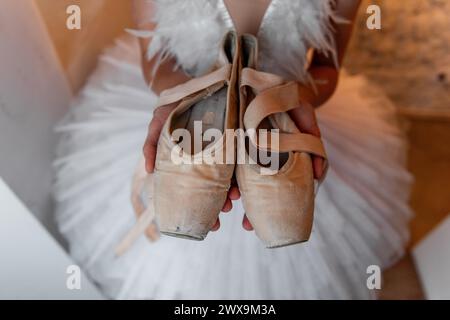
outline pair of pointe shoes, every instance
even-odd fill
[[[233,32],[229,32],[224,38],[220,55],[214,71],[209,74],[168,90],[161,94],[159,105],[180,102],[172,112],[163,128],[158,145],[153,185],[153,207],[160,232],[167,235],[197,240],[203,240],[214,225],[225,201],[234,173],[240,190],[245,211],[258,236],[269,249],[307,241],[311,234],[314,206],[315,187],[311,155],[327,158],[320,138],[300,132],[286,111],[302,106],[297,82],[287,82],[275,75],[256,71],[258,51],[257,39],[249,34],[239,37]],[[200,145],[174,137],[176,129],[183,129],[192,134],[208,135],[206,129],[213,129],[220,133],[212,143],[206,144],[200,141]],[[278,159],[277,170],[268,169],[256,158],[251,163],[250,150],[253,146],[256,151],[265,150]],[[279,130],[277,143],[265,144],[258,140],[257,133],[263,130]],[[239,137],[235,148],[235,135],[230,135],[228,129],[254,130],[246,139]],[[173,154],[186,161],[180,164],[174,164]],[[201,121],[202,128],[195,128],[196,121]],[[184,142],[183,151],[180,146]]]
[[[132,201],[134,209],[139,218],[137,223],[116,248],[116,255],[121,256],[144,231],[150,239],[157,239],[158,231],[167,235],[202,241],[214,225],[226,198],[234,174],[240,190],[245,211],[258,236],[268,248],[282,247],[306,241],[310,238],[313,219],[315,186],[311,156],[320,156],[326,160],[326,154],[320,138],[300,132],[288,114],[289,110],[302,106],[298,83],[285,81],[277,75],[256,71],[258,50],[257,39],[250,35],[237,36],[233,31],[225,36],[216,66],[211,73],[165,91],[160,96],[159,106],[178,103],[166,121],[159,139],[154,173],[147,177],[141,163],[133,179]],[[139,196],[147,181],[150,200],[146,208]],[[261,150],[265,152],[271,162],[262,161]],[[264,139],[260,134],[268,131],[275,132]],[[328,166],[324,161],[324,172]],[[196,136],[203,138],[196,142]]]

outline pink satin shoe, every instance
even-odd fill
[[[313,220],[315,186],[311,155],[319,156],[326,159],[325,149],[320,138],[300,132],[287,112],[302,105],[297,82],[287,82],[278,76],[256,70],[257,66],[258,46],[256,37],[249,35],[242,36],[241,50],[242,68],[240,68],[240,127],[248,132],[253,130],[255,134],[250,134],[247,142],[243,139],[239,139],[238,156],[238,164],[236,170],[237,181],[239,186],[245,211],[258,236],[268,248],[273,248],[286,246],[306,241],[310,238]],[[275,168],[268,168],[267,164],[262,165],[259,159],[253,159],[255,163],[249,163],[251,146],[259,150],[271,151],[270,156],[277,160]],[[262,130],[272,131],[278,129],[279,133],[267,143],[261,142],[259,134]],[[244,165],[242,159],[247,159]]]

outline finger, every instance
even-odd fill
[[[153,173],[154,169],[158,142],[162,129],[166,120],[170,114],[172,110],[176,107],[176,104],[166,105],[168,106],[159,107],[154,111],[152,120],[149,125],[147,138],[143,150],[144,156],[146,160],[146,171],[149,173]]]
[[[145,168],[146,172],[150,174],[154,172],[155,161],[156,155],[156,148],[153,144],[152,146],[147,140],[144,146],[143,151],[145,159]]]
[[[318,126],[314,108],[308,104],[305,104],[288,112],[294,122],[298,128],[302,133],[307,133],[312,134],[318,137],[322,136],[321,135],[320,130]]]
[[[145,233],[148,239],[153,242],[154,241],[158,240],[160,236],[159,233],[159,231],[155,223],[153,223],[146,229]]]
[[[157,119],[159,118],[154,118],[150,123],[147,138],[143,150],[144,155],[145,159],[145,165],[147,173],[153,173],[154,169],[157,149],[157,145],[162,128],[162,123]]]
[[[321,137],[320,127],[318,126],[314,108],[310,105],[302,105],[304,106],[291,110],[289,114],[298,128],[302,133],[306,133]],[[324,173],[324,159],[320,157],[315,156],[313,159],[313,163],[314,179],[321,179]]]
[[[227,198],[224,205],[222,209],[222,212],[226,213],[230,211],[231,211],[232,207],[232,203],[230,199]]]
[[[215,232],[216,231],[220,228],[220,221],[218,218],[215,224],[214,224],[211,230],[211,231]]]
[[[232,200],[237,200],[241,197],[239,189],[237,186],[232,186],[229,191],[228,194],[229,199]]]
[[[252,231],[253,229],[253,227],[248,219],[246,215],[244,215],[243,222],[242,221],[243,228],[247,231]]]
[[[313,162],[314,178],[320,180],[322,177],[324,173],[324,160],[322,157],[318,157],[317,156],[313,157]]]

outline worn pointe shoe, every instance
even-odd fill
[[[297,82],[287,82],[275,75],[256,71],[258,50],[257,39],[250,35],[243,35],[241,41],[240,92],[240,113],[239,117],[240,127],[245,130],[254,130],[255,134],[249,134],[247,139],[240,138],[238,142],[236,175],[245,211],[258,236],[268,248],[282,247],[306,241],[309,239],[312,227],[314,207],[315,188],[311,155],[321,156],[326,159],[324,147],[320,139],[312,135],[301,133],[286,112],[301,105]],[[267,168],[267,162],[263,166],[258,156],[253,156],[253,163],[248,163],[252,159],[250,151],[252,147],[256,150],[269,150],[271,159],[275,159],[276,168]],[[264,144],[257,136],[264,129],[272,132],[279,130],[278,138]]]
[[[154,176],[153,204],[157,223],[162,234],[196,240],[203,240],[214,225],[225,202],[235,167],[235,150],[234,143],[227,147],[226,129],[237,130],[237,111],[238,107],[236,86],[239,44],[237,36],[234,32],[230,32],[224,38],[221,52],[214,71],[202,77],[191,80],[186,83],[165,91],[160,95],[160,106],[180,101],[178,105],[169,116],[163,128],[158,144]],[[218,138],[206,143],[201,141],[203,136],[208,136],[207,129],[214,129]],[[174,138],[177,129],[181,129],[188,133],[190,137]],[[200,144],[193,142],[195,137],[200,140]]]

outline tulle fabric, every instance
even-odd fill
[[[119,258],[114,256],[114,248],[135,222],[130,199],[131,177],[138,163],[147,129],[157,97],[147,88],[141,74],[137,39],[125,35],[101,57],[98,67],[77,99],[68,115],[57,128],[61,135],[55,166],[56,179],[54,193],[57,204],[57,221],[70,246],[70,253],[108,297],[122,299],[314,299],[318,298],[347,299],[353,298],[366,299],[375,297],[375,293],[367,289],[367,267],[374,264],[384,268],[396,262],[404,253],[404,247],[408,239],[408,221],[411,214],[407,203],[411,178],[404,168],[405,156],[405,143],[395,121],[394,109],[387,99],[363,78],[343,75],[334,97],[317,112],[330,162],[330,171],[317,196],[313,233],[310,241],[304,244],[278,249],[265,249],[253,233],[244,231],[241,225],[243,210],[239,201],[235,202],[232,213],[221,215],[222,226],[219,232],[210,233],[205,241],[197,242],[165,237],[152,244],[143,235],[127,254]]]

